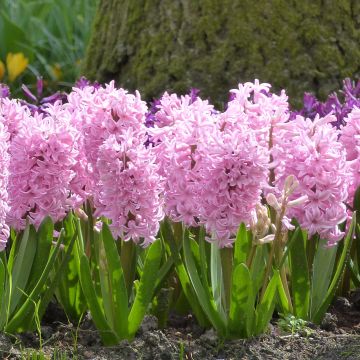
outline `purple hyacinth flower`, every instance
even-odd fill
[[[10,97],[10,91],[8,86],[4,84],[1,84],[0,82],[0,98],[3,98]]]

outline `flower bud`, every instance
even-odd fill
[[[268,211],[267,207],[260,204],[257,204],[255,210],[253,210],[252,215],[250,222],[250,228],[255,238],[260,238],[264,236],[268,233],[271,223],[271,221],[268,215]]]
[[[270,193],[266,196],[266,200],[269,206],[273,207],[276,211],[280,211],[281,207],[277,199],[274,194]]]
[[[262,238],[257,240],[256,243],[259,244],[264,244],[269,243],[273,241],[275,237],[275,234],[270,234]]]
[[[308,196],[307,195],[303,195],[305,196],[302,196],[298,198],[291,201],[289,201],[287,205],[291,207],[291,206],[295,206],[303,204],[308,200]]]
[[[298,187],[299,183],[295,176],[293,175],[289,175],[285,180],[284,186],[284,190],[285,196],[288,196],[292,194],[294,190]]]

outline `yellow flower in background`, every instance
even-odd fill
[[[23,53],[8,53],[7,55],[6,62],[8,74],[9,81],[12,82],[26,69],[29,61],[24,55]]]
[[[4,76],[5,72],[5,66],[1,60],[0,61],[0,79],[1,81]]]
[[[52,66],[52,71],[56,80],[60,80],[61,79],[63,74],[62,71],[60,64],[57,63]]]

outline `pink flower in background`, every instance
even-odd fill
[[[155,163],[155,158],[150,149],[146,149],[144,145],[140,142],[136,134],[130,129],[120,135],[110,135],[99,148],[99,156],[96,164],[99,174],[99,180],[95,187],[94,200],[96,211],[95,216],[104,216],[111,220],[110,227],[115,238],[119,237],[127,241],[131,239],[135,242],[146,245],[154,241],[159,229],[159,223],[164,215],[163,211],[162,188],[161,178],[157,172],[158,167]]]
[[[164,194],[166,215],[174,221],[179,222],[183,221],[188,226],[197,226],[199,222],[199,190],[201,186],[201,178],[199,178],[198,169],[201,162],[200,154],[198,149],[205,143],[211,143],[213,134],[216,129],[213,113],[213,106],[199,98],[194,98],[188,95],[180,97],[174,94],[165,93],[156,105],[158,110],[154,115],[154,127],[148,129],[151,141],[155,145],[153,151],[156,155],[156,161],[159,166],[159,173],[165,180]]]
[[[278,95],[271,93],[270,90],[271,85],[264,83],[260,83],[256,79],[254,83],[248,82],[243,84],[239,84],[238,89],[234,89],[230,90],[231,94],[231,101],[228,103],[226,111],[219,116],[218,127],[227,133],[231,133],[234,129],[241,128],[246,125],[255,132],[257,140],[260,146],[269,147],[270,129],[280,123],[284,123],[288,120],[289,116],[288,110],[289,106],[287,97],[284,90]]]
[[[23,105],[17,100],[6,98],[0,99],[0,120],[4,123],[7,128],[10,135],[10,140],[17,134],[19,130],[23,125],[27,123],[31,115],[30,111],[27,107]]]
[[[354,107],[354,108],[344,120],[346,125],[342,127],[340,133],[340,141],[344,146],[346,150],[346,158],[349,164],[351,174],[349,190],[349,194],[347,202],[352,208],[355,193],[357,189],[360,185],[360,110],[358,107]]]
[[[71,185],[76,177],[78,156],[79,152],[77,146],[78,132],[70,123],[69,119],[62,113],[61,117],[37,114],[27,119],[26,127],[21,127],[18,133],[13,139],[10,146],[10,160],[9,195],[10,210],[7,219],[9,224],[18,230],[25,228],[26,218],[37,227],[46,216],[50,216],[54,222],[61,220],[69,210],[78,205],[79,199],[71,193]]]
[[[346,159],[346,151],[338,139],[338,131],[329,124],[336,119],[331,114],[323,118],[316,117],[314,121],[298,116],[292,121],[277,128],[274,134],[274,147],[272,152],[276,165],[275,170],[276,178],[275,185],[280,192],[283,188],[285,179],[290,175],[294,175],[299,182],[299,186],[295,189],[291,199],[307,195],[308,199],[304,204],[290,208],[287,216],[296,218],[302,227],[308,230],[310,236],[317,233],[323,238],[328,240],[330,246],[342,238],[343,234],[339,229],[338,225],[346,219],[346,207],[344,203],[348,197],[348,188],[351,177]]]
[[[10,234],[10,230],[8,225],[6,222],[6,217],[9,210],[8,201],[8,192],[7,192],[9,172],[9,165],[10,159],[8,151],[9,143],[9,134],[6,127],[2,121],[0,121],[0,251],[4,251],[8,239]]]
[[[94,177],[94,181],[98,181],[98,176],[96,166],[99,148],[110,135],[121,136],[126,130],[130,129],[141,138],[146,134],[145,117],[147,110],[146,102],[142,101],[139,93],[129,94],[125,89],[116,89],[113,81],[104,87],[85,86],[82,89],[74,87],[72,92],[68,95],[68,106],[69,111],[73,112],[78,124],[77,128],[82,129],[84,146],[84,150],[88,160]]]
[[[262,190],[267,185],[268,177],[269,150],[257,144],[255,133],[244,124],[242,130],[236,129],[231,134],[218,131],[214,137],[216,141],[210,147],[205,144],[201,151],[205,152],[200,166],[201,181],[199,189],[200,219],[205,226],[213,241],[217,242],[220,247],[231,245],[240,223],[250,224],[252,213],[256,207],[260,203]]]

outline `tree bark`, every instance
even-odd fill
[[[301,102],[303,91],[311,91],[323,98],[332,91],[338,89],[345,77],[359,77],[360,70],[360,2],[355,0],[164,0],[100,0],[84,68],[84,75],[105,83],[113,79],[120,85],[132,91],[138,88],[146,100],[158,96],[166,90],[184,93],[191,87],[200,88],[202,97],[208,97],[218,105],[227,99],[229,89],[237,87],[238,82],[253,81],[256,77],[262,82],[270,82],[277,91],[284,88],[297,105]]]

